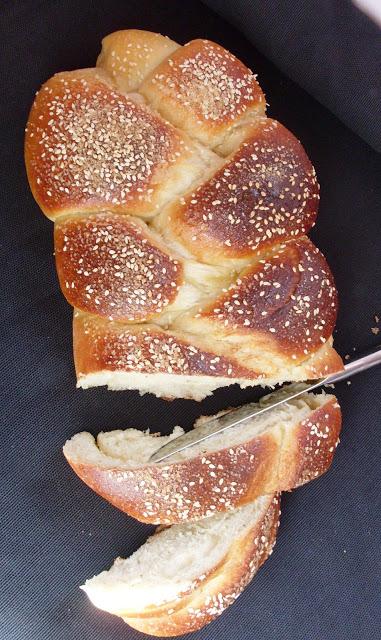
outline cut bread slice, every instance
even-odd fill
[[[182,451],[160,463],[150,463],[149,458],[157,449],[184,431],[177,426],[169,437],[131,429],[99,433],[97,440],[89,433],[84,432],[77,434],[65,444],[63,451],[67,460],[79,477],[91,488],[121,510],[144,522],[158,524],[170,524],[207,517],[247,504],[261,495],[292,489],[319,476],[328,469],[332,461],[341,426],[341,411],[336,399],[333,395],[307,393],[266,413]],[[253,404],[253,410],[270,401],[280,399],[286,391],[280,390],[261,400],[259,404]],[[194,424],[195,428],[208,418],[201,418]]]
[[[128,559],[118,558],[109,571],[104,571],[86,582],[82,588],[96,607],[119,616],[131,626],[143,632],[157,636],[174,636],[197,630],[221,614],[239,595],[271,552],[274,545],[279,521],[279,499],[277,495],[261,496],[249,505],[198,522],[178,524],[156,533]]]

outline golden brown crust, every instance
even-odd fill
[[[185,316],[179,319],[178,325],[185,330],[192,332],[213,331],[220,335],[229,336],[233,333],[252,341],[254,347],[261,343],[266,344],[267,350],[282,354],[295,364],[303,361],[321,347],[331,336],[334,328],[337,314],[337,294],[332,275],[324,257],[308,238],[302,237],[276,247],[273,253],[267,257],[259,260],[240,274],[239,279],[225,292],[192,318]]]
[[[142,30],[130,29],[111,33],[102,39],[102,49],[97,61],[97,67],[105,70],[119,89],[125,92],[136,91],[147,75],[168,56],[181,45],[160,34]]]
[[[95,316],[75,312],[73,321],[74,353],[77,378],[105,370],[147,373],[152,374],[160,373],[199,376],[204,375],[221,376],[232,379],[237,378],[255,378],[259,375],[241,365],[233,358],[231,359],[213,351],[208,351],[205,341],[200,337],[187,336],[180,331],[176,332],[165,330],[158,326],[149,324],[133,325],[105,321]]]
[[[315,172],[301,144],[288,130],[279,123],[268,118],[264,118],[248,129],[243,143],[209,181],[205,182],[186,197],[170,207],[157,221],[164,233],[169,233],[199,259],[212,263],[220,264],[229,259],[251,259],[258,253],[290,238],[306,234],[315,222],[318,207],[319,193]]]
[[[304,374],[304,380],[310,380],[325,377],[336,372],[343,370],[343,362],[340,356],[332,346],[332,337],[326,342],[325,342],[321,348],[317,351],[303,364]]]
[[[28,176],[34,196],[48,217],[57,220],[56,249],[59,278],[68,302],[85,312],[126,323],[153,321],[166,328],[97,324],[92,319],[87,337],[76,321],[74,349],[79,386],[106,384],[111,388],[135,388],[162,396],[201,399],[217,388],[237,381],[242,387],[253,382],[277,383],[326,375],[342,368],[342,362],[331,346],[337,303],[332,277],[322,256],[302,235],[314,224],[319,196],[314,170],[299,142],[280,124],[265,117],[265,99],[253,74],[247,67],[219,45],[205,40],[195,40],[182,47],[162,36],[129,29],[105,37],[97,68],[57,74],[42,87],[34,102],[27,127],[25,153]],[[124,223],[119,214],[149,218],[165,239],[165,246],[146,229],[147,241],[153,251],[143,256],[142,239],[130,228],[128,253],[123,246],[123,228],[139,224],[128,217]],[[226,291],[208,269],[213,263],[235,278],[241,269],[248,268]],[[109,216],[113,259],[104,245],[100,251],[98,222],[104,231],[105,216]],[[172,392],[167,389],[172,382],[154,374],[173,374],[177,377]],[[129,261],[129,249],[139,252],[139,263]],[[286,240],[286,248],[276,243]],[[259,253],[265,262],[259,266]],[[178,253],[185,256],[176,263]],[[188,385],[190,375],[195,386]]]
[[[143,613],[137,615],[130,611],[120,611],[119,615],[132,627],[148,634],[161,637],[176,636],[195,631],[209,623],[217,617],[236,600],[264,562],[271,555],[276,539],[280,514],[280,497],[276,495],[269,495],[262,513],[253,526],[238,538],[233,541],[224,559],[200,583],[196,582],[192,592],[174,601],[161,606],[153,606]]]
[[[326,472],[331,465],[336,447],[339,443],[339,435],[341,430],[342,418],[341,410],[335,398],[315,411],[313,415],[300,423],[293,433],[286,431],[283,442],[281,458],[279,468],[279,475],[286,479],[288,474],[289,481],[285,483],[283,490],[290,490],[306,483]]]
[[[146,98],[165,118],[191,135],[207,146],[213,149],[222,143],[231,128],[250,115],[265,115],[265,98],[252,72],[240,61],[218,44],[205,40],[193,40],[177,50],[153,71],[138,89]]]
[[[112,88],[109,83],[109,77],[100,68],[60,73],[52,77],[41,89],[37,95],[31,111],[27,127],[25,146],[25,156],[29,181],[33,194],[44,213],[52,219],[63,213],[110,210],[145,216],[155,215],[161,202],[160,195],[172,173],[179,171],[183,160],[189,161],[193,153],[192,145],[182,134],[145,107]]]
[[[109,468],[78,461],[65,452],[69,463],[77,474],[86,484],[116,507],[141,521],[156,524],[172,524],[187,520],[195,520],[249,503],[261,495],[292,489],[324,473],[331,464],[341,428],[341,411],[335,398],[329,397],[326,404],[312,412],[308,419],[294,425],[281,426],[253,437],[244,443],[204,454],[197,454],[194,458],[176,462],[170,462],[131,468]]]
[[[330,339],[296,367],[291,370],[294,360],[286,354],[280,353],[277,343],[271,338],[259,335],[252,339],[242,354],[237,348],[237,339],[233,336],[232,340],[214,339],[209,328],[198,333],[162,328],[153,324],[131,325],[124,323],[106,321],[96,316],[76,311],[74,315],[73,328],[73,346],[78,385],[88,387],[87,376],[106,372],[111,375],[115,373],[154,375],[159,374],[169,375],[175,384],[175,377],[191,379],[205,378],[211,388],[237,383],[243,386],[262,384],[272,385],[279,381],[305,380],[322,377],[342,369],[342,361],[331,345]],[[182,385],[181,390],[170,383],[166,392],[160,394],[167,399],[178,397],[197,399],[206,395],[210,391],[201,389],[194,390],[190,385]],[[112,388],[122,388],[105,381],[92,379],[90,385],[107,384]],[[140,383],[132,380],[128,388],[141,388]],[[159,393],[159,384],[154,392]],[[242,346],[243,340],[239,338]]]
[[[62,291],[70,304],[76,308],[108,318],[136,322],[148,319],[161,312],[176,299],[180,287],[183,282],[183,268],[180,261],[170,256],[160,241],[142,221],[124,215],[109,213],[101,213],[96,215],[80,216],[69,216],[58,220],[55,225],[55,253],[57,270]]]

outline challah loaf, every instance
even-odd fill
[[[249,503],[260,495],[293,489],[319,476],[330,467],[337,444],[341,426],[341,412],[335,396],[306,394],[298,398],[178,453],[161,463],[149,463],[149,457],[164,443],[184,432],[177,426],[171,436],[160,436],[132,429],[100,433],[96,441],[91,434],[83,432],[76,435],[64,445],[64,455],[78,476],[90,487],[117,507],[141,521],[157,524],[172,524],[187,520],[196,520]],[[281,398],[285,391],[278,391],[263,399],[253,409],[264,405],[271,400]],[[195,428],[207,418],[201,418],[194,424]]]
[[[25,152],[27,170],[32,192],[45,214],[55,222],[55,254],[60,285],[69,303],[76,309],[74,323],[74,355],[79,387],[106,385],[112,389],[136,389],[169,398],[182,397],[201,399],[218,387],[235,383],[243,386],[318,378],[340,369],[343,364],[331,345],[337,309],[334,281],[323,256],[305,236],[315,222],[318,205],[318,186],[314,170],[299,141],[279,123],[265,116],[265,99],[253,73],[223,47],[205,40],[195,40],[182,47],[161,35],[128,29],[105,37],[96,68],[56,74],[44,85],[36,97],[27,125]]]
[[[155,534],[131,556],[124,560],[119,557],[109,571],[105,571],[91,579],[82,587],[94,605],[101,609],[120,616],[131,626],[145,633],[157,636],[175,636],[197,630],[218,616],[237,598],[272,551],[275,541],[279,520],[279,499],[275,494],[258,498],[255,502],[230,512],[216,515],[198,522],[174,525]]]

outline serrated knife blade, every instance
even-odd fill
[[[258,404],[251,403],[228,411],[203,423],[203,424],[180,436],[171,440],[151,455],[150,462],[160,462],[183,450],[207,439],[214,435],[240,424],[275,408],[321,386],[336,383],[364,370],[368,369],[381,363],[381,346],[378,346],[366,355],[346,364],[343,371],[334,374],[307,384],[292,384],[283,386],[279,391],[284,391],[284,397],[275,402],[271,402],[271,398],[274,394],[266,395],[266,404],[258,409]]]

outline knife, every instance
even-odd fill
[[[267,395],[262,407],[253,409],[259,405],[250,404],[230,410],[205,422],[200,426],[170,441],[158,449],[150,458],[150,462],[160,462],[179,452],[219,433],[253,418],[319,387],[339,382],[351,376],[375,366],[381,363],[381,344],[367,354],[346,364],[343,371],[312,382],[308,384],[300,383],[285,385],[280,389],[284,392],[284,396],[276,402],[270,402],[274,393]],[[279,394],[279,390],[275,393]]]

